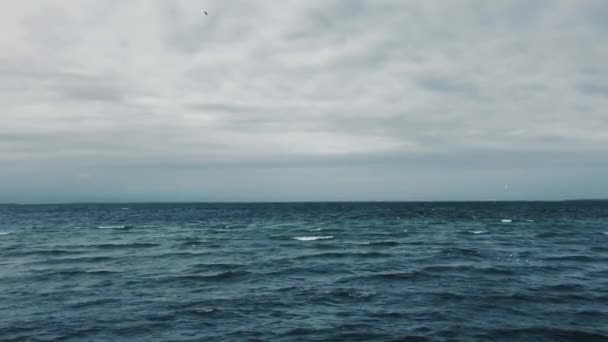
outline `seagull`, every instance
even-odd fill
[[[205,10],[204,13],[207,17],[208,13],[207,10],[206,12]]]

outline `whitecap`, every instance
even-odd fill
[[[201,307],[203,308],[198,308],[194,309],[194,312],[200,314],[208,314],[212,313],[216,311],[218,311],[218,309],[211,307]]]
[[[98,229],[125,229],[130,227],[126,225],[105,225],[103,226],[97,226]]]
[[[605,232],[602,234],[607,235],[608,235],[608,232]]]
[[[319,240],[332,239],[335,237],[331,236],[311,236],[307,237],[294,237],[292,238],[301,241],[312,241]]]
[[[467,232],[470,232],[468,233],[475,234],[484,234],[488,232],[487,230],[472,230]]]
[[[0,232],[0,235],[7,235],[12,234],[12,232]]]
[[[504,223],[511,223],[512,221],[512,219],[501,219],[501,222]]]
[[[532,219],[526,219],[527,222],[534,222],[534,220]]]
[[[316,231],[320,231],[323,229],[321,228],[317,228],[313,229],[308,230],[312,232]]]

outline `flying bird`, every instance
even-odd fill
[[[204,13],[207,17],[208,14],[207,11],[204,11]]]

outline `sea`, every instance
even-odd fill
[[[239,203],[146,203],[34,205],[0,205],[0,341],[608,341],[608,201],[565,201],[561,202],[505,202]]]

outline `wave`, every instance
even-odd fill
[[[457,266],[443,265],[439,265],[437,266],[431,266],[425,267],[421,270],[424,272],[442,272],[440,273],[455,271],[459,272],[475,270],[475,267],[471,266],[455,265]]]
[[[389,340],[392,342],[431,342],[434,341],[430,338],[424,336],[414,335],[405,335]]]
[[[390,339],[391,336],[382,332],[375,332],[373,326],[363,323],[358,324],[344,324],[335,326],[331,328],[315,329],[311,327],[309,328],[304,328],[300,327],[289,330],[279,335],[279,340],[308,340],[319,341],[323,340],[334,341],[398,341],[400,340]],[[404,339],[400,341],[411,341],[415,342],[420,341],[425,341],[427,340]],[[237,340],[246,340],[244,337]],[[318,336],[325,336],[322,339]]]
[[[127,229],[134,228],[134,226],[130,225],[103,225],[95,227],[98,229]]]
[[[544,232],[536,234],[535,238],[548,238],[561,237],[565,237],[576,236],[577,234],[578,233],[568,232]]]
[[[115,260],[115,257],[99,256],[95,256],[91,257],[66,258],[56,259],[58,258],[36,261],[28,264],[43,265],[50,265],[67,264],[90,263],[100,263],[107,262]]]
[[[349,283],[354,280],[355,281],[369,281],[367,280],[376,281],[406,281],[421,280],[428,279],[433,276],[425,272],[419,271],[413,272],[388,272],[371,274],[353,277],[344,278],[338,282],[345,282]]]
[[[512,219],[501,219],[500,221],[503,223],[511,223],[512,221]]]
[[[43,271],[38,276],[38,278],[45,278],[49,276],[55,277],[59,276],[60,277],[67,276],[71,277],[82,276],[105,276],[117,274],[122,273],[117,271],[101,270],[87,270],[79,268],[74,269],[54,270],[47,269]]]
[[[361,253],[353,252],[327,252],[323,253],[304,255],[298,256],[290,259],[293,260],[322,259],[349,258],[387,258],[393,255],[384,253],[376,252],[359,252]]]
[[[351,242],[348,244],[359,246],[381,247],[387,247],[398,246],[402,244],[402,243],[395,241],[378,241],[372,242],[367,241],[363,242]]]
[[[182,282],[189,282],[212,281],[218,281],[231,280],[237,278],[241,278],[250,274],[250,272],[244,271],[226,271],[215,274],[193,274],[189,275],[175,276],[165,277],[164,279],[160,279],[159,282],[163,283]]]
[[[283,276],[288,276],[291,278],[297,278],[306,279],[321,276],[328,276],[345,275],[352,276],[354,273],[344,267],[344,263],[340,264],[334,263],[330,265],[324,263],[311,266],[312,265],[290,265],[279,268],[279,267],[266,271],[262,273],[264,277],[269,277],[273,278]]]
[[[497,295],[490,295],[481,297],[486,303],[496,303],[499,305],[503,305],[509,303],[510,305],[517,304],[514,307],[521,305],[526,305],[530,303],[550,303],[559,304],[557,303],[570,304],[573,302],[590,299],[589,295],[568,291],[556,291],[548,293],[541,288],[539,289],[530,289],[530,291],[522,292],[514,292]]]
[[[489,232],[486,230],[470,230],[466,232],[468,233],[475,234],[475,235],[480,234],[484,234]]]
[[[9,232],[4,231],[6,232],[0,232],[0,236],[5,235],[9,235],[14,233],[9,231]]]
[[[194,314],[199,315],[207,315],[218,312],[219,310],[218,308],[212,307],[201,307],[199,308],[194,308],[190,310],[189,311]]]
[[[480,251],[476,249],[452,247],[453,248],[442,248],[439,252],[439,254],[447,256],[452,256],[456,257],[457,256],[476,257],[480,257]]]
[[[205,279],[210,280],[224,280],[242,277],[251,274],[250,272],[244,271],[224,271],[226,272],[222,272],[212,275],[205,276]]]
[[[147,258],[200,258],[201,256],[205,256],[211,254],[211,252],[203,251],[205,252],[169,252],[147,256]]]
[[[365,290],[359,290],[351,288],[339,288],[330,292],[329,294],[336,297],[350,298],[361,299],[366,299],[371,298],[377,295],[377,291]]]
[[[369,242],[368,245],[374,247],[388,247],[399,246],[400,244],[399,242],[395,241],[378,241],[376,242]]]
[[[5,253],[5,255],[10,256],[22,257],[31,256],[47,256],[51,257],[68,256],[85,254],[87,252],[81,251],[68,250],[58,249],[48,249],[46,250],[40,250],[20,251],[22,250]]]
[[[179,246],[182,247],[195,247],[201,245],[203,245],[208,243],[208,241],[201,240],[197,239],[186,239],[186,240],[180,243]]]
[[[225,269],[237,269],[245,266],[244,264],[222,263],[199,263],[201,264],[196,264],[192,266],[190,266],[194,269],[203,269],[207,270],[212,269],[216,269],[220,270]]]
[[[500,267],[482,267],[468,266],[458,265],[454,266],[448,265],[439,265],[437,266],[430,266],[422,268],[422,272],[435,273],[444,273],[455,272],[461,274],[472,273],[477,274],[500,275],[514,275],[518,273],[512,270]]]
[[[538,288],[537,290],[542,293],[561,292],[575,292],[577,293],[582,292],[586,290],[586,286],[585,286],[581,284],[569,284],[567,283],[565,284],[549,285]]]
[[[589,332],[581,330],[575,330],[546,327],[529,327],[531,328],[509,329],[495,329],[490,332],[490,336],[498,338],[523,341],[524,340],[537,340],[533,337],[556,341],[608,341],[608,335],[605,335],[593,332]]]
[[[115,249],[125,249],[148,248],[156,247],[160,246],[160,244],[154,243],[127,243],[123,244],[102,244],[88,245],[87,247],[106,250],[106,249],[110,250]]]
[[[333,236],[303,236],[301,237],[293,237],[293,239],[301,241],[310,241],[323,240],[332,239],[335,237]]]
[[[68,305],[73,309],[80,309],[90,307],[97,307],[105,305],[119,303],[119,300],[111,298],[107,298],[103,299],[99,299],[84,301],[75,302],[75,303]]]
[[[606,261],[606,258],[594,258],[589,256],[581,255],[569,255],[565,256],[560,256],[543,258],[547,261],[566,261],[585,262],[601,262]]]

